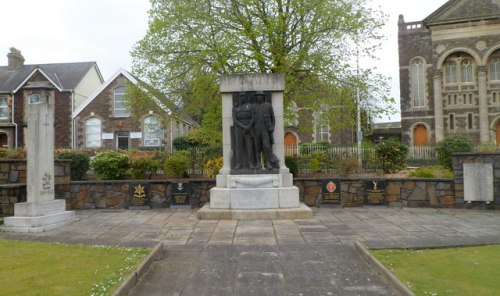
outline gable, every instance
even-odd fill
[[[450,0],[430,15],[423,21],[426,26],[474,21],[489,19],[500,19],[500,0]]]

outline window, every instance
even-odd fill
[[[472,130],[473,128],[473,115],[472,113],[468,113],[467,120],[467,125],[469,130]]]
[[[500,80],[500,57],[496,57],[492,59],[490,65],[490,79],[493,80]]]
[[[425,106],[425,63],[423,59],[417,58],[412,62],[411,67],[410,73],[411,77],[411,94],[413,102],[413,107],[421,107]]]
[[[123,97],[125,93],[126,88],[124,87],[116,87],[114,91],[114,117],[127,117],[131,116],[129,111],[123,103]]]
[[[0,119],[8,119],[9,115],[8,98],[6,97],[0,97]]]
[[[467,59],[466,59],[462,61],[461,66],[461,82],[468,83],[473,82],[473,72],[471,60]]]
[[[85,135],[86,142],[85,147],[88,148],[97,147],[101,147],[101,120],[97,118],[94,117],[87,120],[85,124]]]
[[[117,145],[117,149],[126,150],[128,150],[129,146],[129,132],[117,132],[116,135],[117,140],[116,145]]]
[[[161,142],[162,129],[160,129],[160,124],[158,118],[155,116],[149,116],[144,119],[144,146],[151,147],[159,147]]]
[[[450,130],[454,130],[455,128],[455,119],[453,114],[450,114],[449,117],[449,128]]]
[[[315,142],[329,141],[329,127],[326,120],[322,117],[321,113],[315,113],[314,118],[315,130],[314,128],[315,134]]]
[[[455,62],[453,61],[448,61],[445,66],[445,80],[446,84],[450,84],[457,83],[456,71],[457,71]]]

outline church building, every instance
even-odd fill
[[[500,0],[450,0],[422,21],[412,22],[405,22],[403,15],[399,16],[398,27],[399,59],[401,103],[401,128],[403,142],[410,145],[423,145],[434,144],[449,136],[458,135],[468,137],[476,144],[496,142],[500,146]]]

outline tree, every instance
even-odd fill
[[[317,111],[323,106],[343,106],[336,114],[345,114],[345,108],[354,108],[353,89],[357,88],[374,96],[378,90],[380,99],[387,99],[384,89],[385,82],[366,71],[357,71],[352,59],[357,51],[362,55],[371,55],[381,39],[380,29],[385,15],[368,7],[367,0],[207,0],[200,1],[180,0],[152,0],[149,15],[149,28],[145,37],[137,43],[132,52],[133,60],[133,72],[153,88],[165,94],[166,105],[181,106],[202,123],[202,128],[209,130],[218,127],[212,118],[206,119],[207,110],[215,110],[214,104],[220,104],[217,82],[219,75],[254,72],[269,73],[284,73],[286,81],[285,94],[285,107],[292,101]],[[381,112],[380,104],[364,104],[363,107],[370,107],[371,114]]]

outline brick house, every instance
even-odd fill
[[[406,22],[400,14],[398,25],[399,61],[401,102],[402,138],[405,143],[417,145],[433,144],[451,135],[461,135],[469,138],[475,143],[495,142],[500,145],[500,2],[491,0],[450,0],[422,21],[414,22]]]
[[[23,88],[30,82],[39,81],[48,81],[55,89],[55,147],[71,147],[71,141],[73,128],[71,118],[72,112],[96,89],[103,83],[100,71],[95,62],[41,64],[25,65],[24,58],[19,50],[12,48],[8,54],[8,66],[0,66],[0,146],[12,148],[25,146],[25,139],[27,124],[27,105],[25,101]]]
[[[76,128],[73,140],[75,149],[101,147],[111,149],[135,149],[145,147],[171,150],[174,139],[185,134],[194,128],[199,128],[198,124],[187,115],[171,115],[168,109],[158,106],[144,115],[138,120],[132,118],[129,111],[123,102],[123,97],[126,91],[127,83],[138,84],[138,80],[126,70],[120,69],[108,80],[103,84],[82,104],[73,112],[72,119]]]

